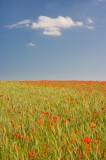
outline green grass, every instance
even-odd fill
[[[52,81],[30,82],[6,81],[1,81],[0,84],[0,160],[28,160],[32,159],[39,160],[101,160],[99,159],[105,160],[106,158],[106,105],[106,82],[94,82],[64,81]]]

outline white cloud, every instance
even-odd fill
[[[37,45],[33,44],[35,43],[29,42],[27,45],[31,47],[35,47]]]
[[[80,21],[75,21],[70,17],[66,16],[68,17],[58,16],[57,18],[53,18],[46,16],[39,16],[37,21],[29,20],[31,19],[26,19],[10,25],[5,26],[6,28],[11,29],[15,28],[30,27],[28,28],[36,30],[38,29],[42,29],[42,33],[45,35],[50,36],[61,36],[62,34],[62,30],[65,29],[70,29],[76,27],[84,27],[91,30],[94,29],[93,23],[95,22],[90,18],[87,18],[85,23],[84,23]],[[29,43],[29,46],[34,46],[34,44],[33,43]]]
[[[93,24],[94,22],[91,18],[87,18],[87,24]]]
[[[7,28],[11,29],[16,28],[20,28],[24,26],[28,26],[26,27],[30,26],[31,22],[31,20],[27,19],[20,21],[17,23],[10,25],[4,26]]]
[[[88,29],[91,30],[95,29],[95,27],[93,26],[84,26]]]
[[[43,31],[44,36],[45,35],[54,36],[61,36],[61,32],[57,30],[53,30],[49,31]]]
[[[96,28],[93,26],[94,22],[91,18],[87,18],[85,23],[84,27],[90,30],[92,30]]]
[[[31,28],[36,29],[41,29],[45,30],[43,32],[43,34],[53,36],[60,36],[61,34],[61,29],[66,29],[74,27],[78,27],[83,26],[83,22],[74,22],[71,17],[66,17],[58,16],[57,18],[53,18],[45,16],[40,16],[39,15],[38,20],[37,22],[33,22],[31,26]]]

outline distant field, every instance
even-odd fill
[[[62,160],[106,160],[106,82],[92,81],[0,81],[0,160]]]

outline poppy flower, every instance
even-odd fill
[[[70,121],[73,119],[70,117],[68,117],[67,120]]]
[[[47,150],[48,147],[48,144],[44,144],[44,146]]]
[[[16,145],[15,148],[17,151],[19,148],[19,146]]]
[[[78,131],[79,130],[74,130],[74,134],[75,132],[77,135]]]
[[[34,158],[34,151],[30,151],[28,154],[28,156]]]
[[[94,140],[94,144],[97,144],[98,142],[98,140]]]
[[[106,109],[105,108],[103,105],[101,108],[102,111]]]
[[[40,124],[44,123],[43,122],[43,120],[41,119],[37,119],[37,123]]]
[[[20,136],[18,132],[15,132],[14,135],[16,137],[20,137]]]
[[[41,111],[41,114],[46,115],[50,114],[49,113],[44,111]]]
[[[90,126],[91,128],[95,128],[96,126],[97,125],[93,122],[90,122]]]
[[[37,156],[40,156],[40,153],[37,153]]]
[[[93,115],[91,119],[94,120],[95,118]]]
[[[64,149],[64,146],[61,146],[61,149]]]
[[[25,139],[25,135],[23,134],[21,134],[20,137],[21,139]]]
[[[83,140],[83,142],[87,143],[88,144],[92,142],[91,139],[90,139],[87,137],[86,136]]]
[[[47,150],[44,150],[44,154],[48,153],[47,152]]]
[[[86,149],[89,150],[91,149],[91,146],[86,146]]]
[[[104,155],[104,153],[102,152],[99,153],[100,158],[102,158]]]
[[[97,115],[100,113],[95,110],[93,113]]]

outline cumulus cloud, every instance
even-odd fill
[[[79,21],[74,22],[71,17],[66,17],[58,16],[57,18],[53,18],[45,16],[40,16],[39,15],[38,20],[37,22],[33,22],[31,26],[31,28],[36,29],[41,29],[45,30],[43,32],[43,34],[53,36],[59,36],[61,35],[61,31],[62,29],[66,29],[74,27],[78,27],[83,26],[83,22],[79,22]]]
[[[17,23],[13,23],[15,24],[4,26],[7,28],[11,29],[16,28],[20,28],[24,26],[28,27],[29,25],[30,27],[31,21],[32,20],[26,19],[21,21],[20,21]]]
[[[37,45],[33,44],[35,43],[29,42],[27,45],[31,47],[35,47]]]
[[[62,30],[65,29],[69,29],[77,27],[84,27],[91,30],[94,29],[93,23],[95,22],[90,18],[87,18],[85,22],[86,23],[84,23],[80,21],[75,21],[70,17],[66,16],[68,17],[59,16],[55,18],[53,18],[46,16],[39,16],[37,20],[36,21],[28,19],[23,20],[13,24],[5,26],[6,28],[11,29],[16,28],[29,27],[31,29],[38,30],[36,29],[41,29],[43,34],[47,36],[61,36],[62,34]],[[33,46],[31,43],[30,46]]]
[[[52,30],[48,31],[50,30],[45,31],[47,30],[43,31],[44,36],[45,35],[54,36],[60,36],[61,34],[62,33],[58,30]]]

